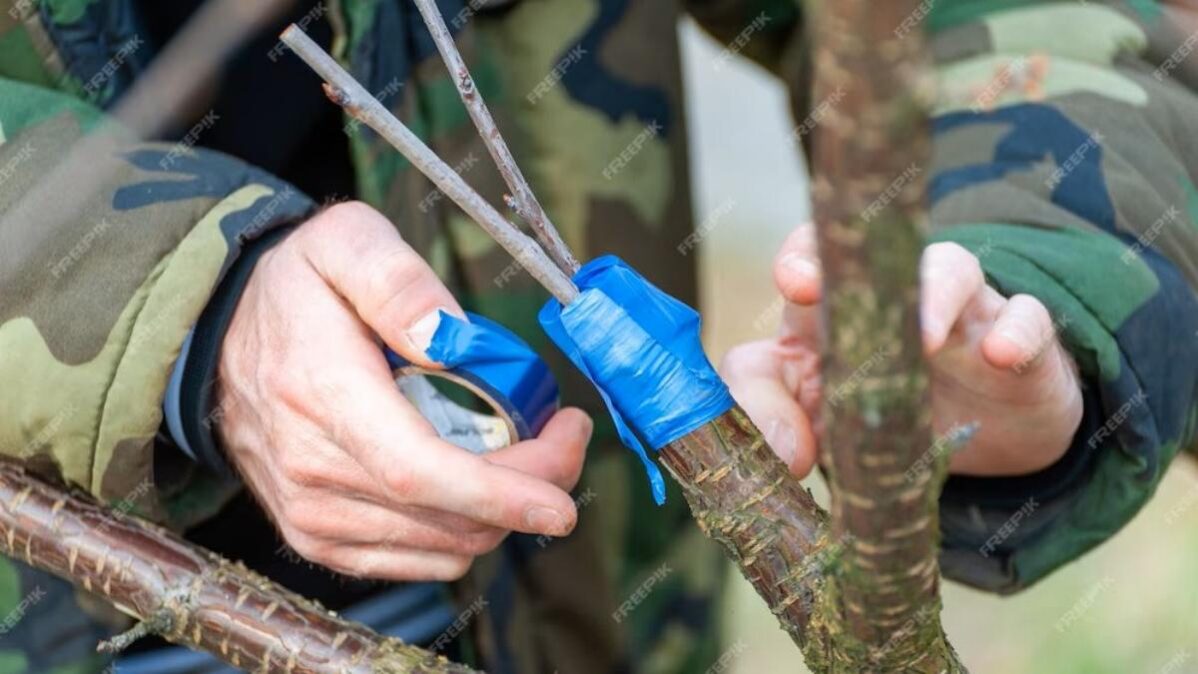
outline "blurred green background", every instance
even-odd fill
[[[949,583],[944,586],[944,620],[949,636],[973,674],[1198,674],[1198,462],[1184,456],[1173,466],[1151,504],[1114,539],[1019,596],[1001,598]],[[783,87],[762,70],[740,59],[719,59],[722,48],[688,20],[681,25],[684,68],[688,87],[696,221],[705,235],[701,245],[702,303],[708,352],[717,359],[735,343],[767,337],[776,328],[780,306],[769,274],[772,257],[789,230],[810,216],[803,160],[790,138],[792,127]],[[738,655],[730,672],[764,674],[805,671],[800,654],[747,583],[733,570],[726,603],[727,643]],[[807,483],[826,503],[826,491],[817,477]]]

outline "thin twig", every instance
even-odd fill
[[[565,305],[577,298],[578,290],[571,280],[535,242],[502,216],[497,210],[466,183],[456,171],[441,159],[316,43],[293,23],[280,38],[302,59],[325,80],[325,93],[350,115],[370,127],[389,142],[476,222],[550,292]]]
[[[476,87],[472,77],[434,0],[414,0],[446,65],[464,104],[511,193],[512,198],[516,205],[513,209],[527,222],[548,254],[564,272],[572,274],[578,269],[579,264],[552,223],[524,177]]]
[[[106,640],[100,642],[97,646],[97,652],[119,654],[138,640],[155,635],[167,635],[174,627],[174,614],[168,609],[160,609],[145,620],[137,622],[133,627]]]

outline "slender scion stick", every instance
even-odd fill
[[[572,302],[578,295],[578,289],[538,244],[506,219],[462,179],[460,175],[441,159],[316,43],[296,26],[292,24],[281,36],[282,41],[324,79],[326,94],[350,115],[370,127],[390,143],[485,230],[502,247],[550,292],[564,304]]]
[[[414,0],[449,71],[464,104],[511,193],[511,200],[508,204],[531,228],[549,255],[563,271],[572,274],[579,268],[579,264],[550,220],[522,173],[495,123],[485,102],[478,92],[473,79],[434,0]]]

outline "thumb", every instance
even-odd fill
[[[360,202],[346,202],[332,206],[305,223],[297,233],[301,235],[300,249],[312,266],[328,285],[351,305],[361,319],[395,352],[411,362],[426,366],[438,367],[425,353],[440,321],[440,311],[466,318],[463,310],[427,263],[403,240],[392,223],[376,210]]]

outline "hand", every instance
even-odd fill
[[[978,422],[981,428],[963,450],[951,456],[950,471],[979,476],[1018,475],[1047,468],[1065,453],[1081,421],[1083,402],[1076,367],[1061,343],[1047,309],[1028,294],[1005,298],[986,284],[978,259],[956,243],[937,243],[927,247],[921,260],[923,348],[931,363],[933,428],[938,437],[955,426]],[[774,265],[775,282],[787,301],[779,337],[738,346],[727,354],[721,368],[734,396],[762,431],[775,451],[800,478],[808,474],[817,460],[822,395],[819,371],[819,304],[821,297],[821,275],[812,225],[801,226],[788,238]]]
[[[450,580],[463,576],[475,556],[494,549],[510,531],[556,536],[568,535],[577,520],[574,504],[567,491],[577,484],[592,421],[578,409],[564,409],[551,419],[539,437],[479,457],[441,440],[431,425],[399,393],[376,337],[410,361],[436,367],[423,355],[437,321],[437,309],[464,317],[462,310],[426,263],[402,240],[390,222],[365,204],[344,202],[317,214],[259,260],[233,317],[220,353],[218,403],[224,415],[218,434],[230,458],[289,543],[303,557],[343,573],[395,580]]]

